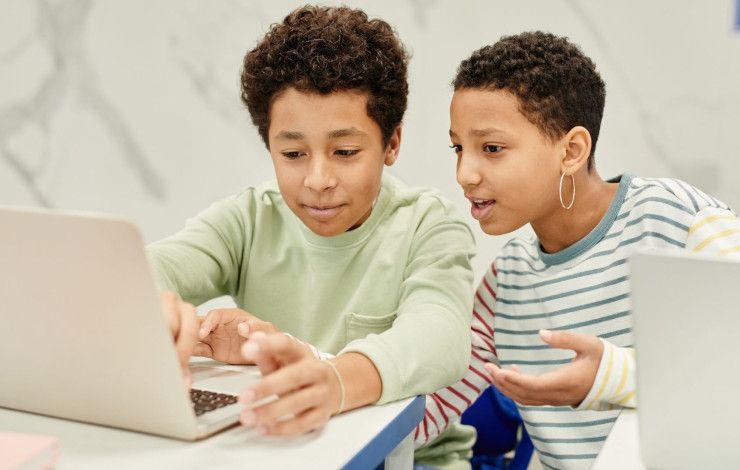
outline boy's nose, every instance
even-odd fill
[[[332,170],[331,165],[324,157],[318,156],[311,159],[308,170],[304,180],[304,186],[307,188],[318,192],[333,188],[337,185],[337,179]]]
[[[461,154],[458,159],[456,173],[456,178],[459,185],[464,188],[470,186],[475,186],[481,183],[482,179],[477,167],[477,164],[474,158]]]

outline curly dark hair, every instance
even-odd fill
[[[388,22],[378,19],[369,20],[365,11],[343,7],[323,7],[306,5],[295,10],[286,16],[282,23],[273,25],[256,47],[245,55],[241,81],[241,96],[265,144],[269,147],[268,135],[271,105],[279,94],[290,86],[302,91],[324,94],[344,90],[358,90],[368,93],[367,114],[380,126],[384,145],[401,122],[407,106],[408,85],[407,80],[408,53]]]
[[[538,31],[502,37],[499,41],[476,51],[459,65],[453,84],[454,89],[467,88],[502,89],[511,92],[519,99],[521,113],[551,139],[560,138],[575,126],[582,126],[588,130],[592,139],[591,153],[588,160],[588,170],[594,166],[594,155],[605,103],[605,85],[592,60],[583,54],[579,47],[566,38]]]

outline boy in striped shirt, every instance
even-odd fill
[[[457,178],[483,231],[492,235],[507,234],[529,223],[535,236],[512,238],[493,261],[474,297],[471,362],[464,379],[427,397],[426,417],[415,433],[418,448],[437,438],[434,445],[418,450],[416,460],[450,468],[468,466],[462,459],[466,431],[455,421],[490,383],[515,401],[545,469],[585,469],[591,467],[622,408],[635,406],[635,365],[631,323],[627,258],[637,248],[656,247],[727,254],[740,251],[740,223],[728,206],[679,179],[621,176],[604,182],[593,165],[606,88],[592,61],[567,39],[535,31],[507,37],[477,51],[460,64],[454,83],[450,135],[457,158]]]

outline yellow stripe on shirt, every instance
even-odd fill
[[[729,220],[736,219],[736,216],[733,214],[716,214],[718,215],[713,215],[705,218],[693,224],[689,229],[688,234],[689,236],[696,231],[705,225],[709,223],[713,222],[717,220]]]
[[[620,394],[626,383],[628,375],[628,362],[627,355],[623,355],[622,367],[623,367],[621,376],[620,381],[617,388],[612,395],[612,399],[615,398]]]
[[[721,232],[716,233],[708,237],[694,247],[692,251],[696,252],[700,251],[712,242],[718,239],[731,235],[735,233],[740,233],[740,228],[733,228],[731,229],[725,230]]]
[[[625,397],[618,401],[619,406],[620,405],[624,405],[632,399],[635,395],[636,394],[635,391],[631,391],[633,392],[628,393]]]
[[[613,352],[614,346],[608,343],[606,343],[608,346],[609,352],[608,350],[609,355],[607,368],[604,375],[598,392],[588,405],[587,408],[592,409],[593,405],[597,402],[603,393],[605,389],[610,377],[613,364]]]
[[[735,252],[740,251],[740,245],[736,245],[736,246],[724,249],[718,252],[718,255],[721,256],[727,255],[727,254]]]

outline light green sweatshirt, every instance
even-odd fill
[[[358,352],[371,359],[383,380],[379,404],[419,394],[429,394],[460,379],[469,364],[473,274],[470,263],[474,250],[473,235],[457,210],[434,190],[406,187],[390,175],[384,175],[380,193],[369,218],[358,228],[331,238],[313,234],[288,208],[273,181],[218,202],[188,222],[183,231],[149,246],[148,251],[159,289],[176,291],[184,300],[197,304],[222,295],[230,295],[239,307],[328,353]]]

